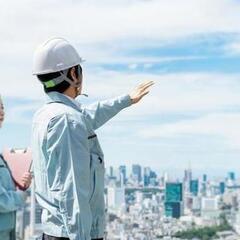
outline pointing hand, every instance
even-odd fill
[[[150,89],[150,88],[154,83],[153,81],[149,81],[138,85],[129,95],[132,101],[132,104],[134,104],[140,101],[145,95],[149,93]]]

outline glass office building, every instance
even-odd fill
[[[199,183],[197,179],[195,180],[191,180],[190,183],[190,192],[195,196],[197,196],[199,191]]]
[[[183,192],[183,187],[182,183],[166,183],[165,194],[165,204],[164,202],[165,210],[165,216],[175,218],[179,218],[182,214],[182,210]]]

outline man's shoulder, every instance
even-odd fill
[[[33,124],[35,124],[47,127],[51,122],[54,126],[57,122],[66,121],[64,122],[78,123],[82,125],[85,125],[86,121],[84,116],[82,112],[75,109],[67,105],[60,103],[55,102],[57,103],[46,104],[37,111],[34,115],[33,120]]]

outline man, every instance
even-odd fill
[[[33,65],[33,72],[44,86],[44,90],[47,94],[47,103],[35,114],[33,122],[33,161],[36,189],[36,194],[39,204],[43,207],[42,222],[44,232],[43,237],[44,240],[63,239],[80,240],[103,239],[104,235],[105,225],[104,184],[104,156],[96,135],[94,131],[101,126],[121,110],[139,101],[142,97],[148,93],[149,89],[153,82],[142,84],[131,93],[111,100],[98,103],[92,105],[87,108],[83,108],[78,102],[74,100],[82,91],[82,69],[80,65],[82,61],[77,52],[67,41],[61,38],[55,38],[47,41],[40,46],[35,52]]]
[[[11,172],[1,154],[0,157],[0,240],[16,240],[15,234],[16,214],[16,210],[23,207],[24,203],[25,193],[21,191],[17,191],[13,180],[11,176]],[[22,184],[27,188],[31,185],[31,173],[25,172],[22,178]],[[4,120],[4,108],[0,97],[0,129]]]

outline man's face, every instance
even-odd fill
[[[76,72],[74,76],[72,76],[76,84],[78,84],[78,87],[76,89],[76,98],[79,94],[80,96],[82,92],[82,85],[83,77],[82,68],[79,64],[77,71],[79,72],[76,74]],[[78,77],[76,77],[77,74]]]
[[[82,92],[82,82],[83,78],[82,73],[79,77],[78,75],[78,79],[80,84],[78,88],[77,89],[77,95],[80,95]]]
[[[4,120],[4,107],[1,101],[0,102],[0,127],[1,127]]]

